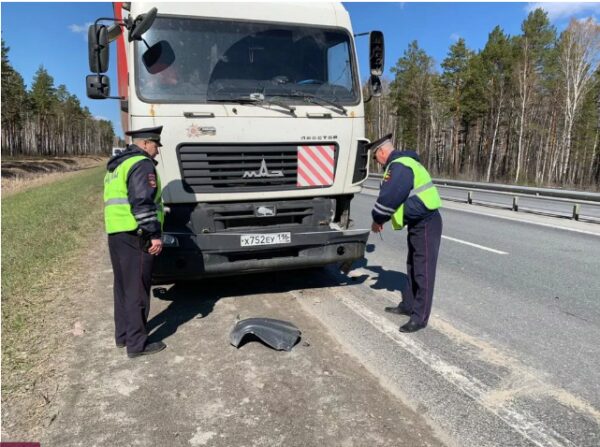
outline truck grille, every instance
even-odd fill
[[[217,145],[183,145],[178,147],[177,152],[185,190],[194,193],[215,192],[243,192],[297,189],[298,149],[298,144],[287,144],[236,145],[221,144]]]
[[[180,146],[178,153],[183,180],[187,190],[194,193],[203,192],[218,192],[225,189],[229,191],[283,190],[296,188],[297,178],[297,146],[233,146],[224,145],[214,146],[190,146]]]

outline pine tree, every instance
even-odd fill
[[[447,106],[453,117],[451,144],[451,157],[452,171],[455,176],[458,175],[461,165],[461,148],[464,144],[464,137],[461,142],[460,136],[463,132],[463,107],[465,96],[465,87],[469,79],[469,63],[474,54],[471,50],[468,49],[464,39],[460,38],[457,42],[450,47],[448,55],[442,63],[443,72],[441,76],[441,81],[447,93]]]
[[[44,67],[40,66],[35,75],[33,81],[30,94],[30,98],[32,109],[36,116],[35,136],[36,150],[37,154],[50,155],[52,152],[50,146],[51,133],[50,124],[50,116],[55,113],[58,101],[53,77],[49,75]]]
[[[499,26],[496,26],[493,31],[489,34],[487,43],[481,53],[482,68],[486,87],[483,91],[483,97],[487,102],[488,111],[491,117],[491,139],[485,179],[489,183],[491,175],[491,170],[494,158],[501,118],[503,111],[506,106],[508,96],[512,86],[510,85],[513,60],[512,48],[508,37]]]
[[[418,45],[417,41],[413,41],[391,71],[395,74],[395,78],[391,85],[391,92],[397,114],[402,121],[402,133],[399,137],[400,146],[425,151],[425,129],[428,118],[428,108],[429,94],[431,87],[431,79],[433,75],[433,60]]]
[[[9,61],[8,56],[9,49],[2,38],[1,45],[1,100],[2,111],[1,115],[2,129],[2,154],[14,156],[22,152],[22,140],[20,137],[21,130],[24,122],[24,115],[23,110],[27,103],[27,94],[24,82],[22,76],[14,70]]]
[[[94,119],[87,108],[82,107],[77,97],[71,94],[64,84],[54,88],[54,79],[41,65],[35,75],[31,91],[27,92],[21,76],[10,64],[8,58],[9,49],[2,40],[2,155],[46,155],[55,156],[66,155],[109,154],[114,138],[114,129],[109,121]]]

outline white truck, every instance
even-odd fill
[[[163,125],[161,152],[157,158],[166,209],[163,252],[155,264],[154,282],[168,282],[212,276],[347,263],[363,257],[369,230],[350,228],[350,202],[368,175],[369,154],[365,137],[364,104],[349,14],[340,3],[114,3],[115,18],[99,18],[89,31],[89,54],[91,75],[86,78],[89,98],[120,98],[123,130]],[[377,31],[370,32],[370,97],[380,94],[379,78],[383,69],[383,35]],[[108,76],[108,46],[114,40],[117,46],[118,96],[111,97]],[[112,19],[112,27],[100,24]]]

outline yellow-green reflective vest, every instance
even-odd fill
[[[389,164],[384,174],[384,178],[392,163],[400,163],[412,170],[414,179],[412,190],[410,192],[409,197],[416,195],[430,211],[440,208],[442,204],[439,194],[427,170],[417,161],[410,157],[398,157]],[[402,204],[395,212],[392,216],[392,225],[395,230],[400,230],[405,226],[404,217],[404,204]]]
[[[127,181],[130,170],[137,163],[148,158],[144,156],[133,156],[122,162],[114,171],[106,173],[104,180],[104,207],[105,227],[107,234],[137,230],[138,224],[131,210],[131,206],[128,199]],[[162,228],[164,217],[160,178],[156,172],[157,188],[156,196],[154,200],[157,206],[157,216]]]

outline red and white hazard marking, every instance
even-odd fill
[[[297,187],[318,186],[329,186],[333,184],[334,180],[335,152],[335,145],[316,145],[314,146],[298,146]]]

